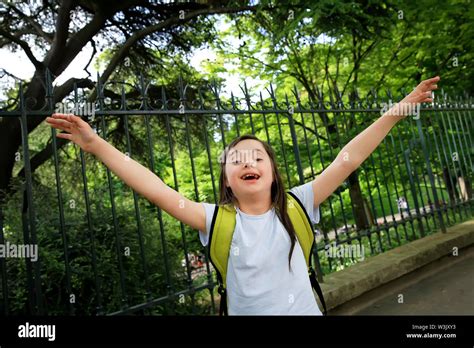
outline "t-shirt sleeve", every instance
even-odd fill
[[[203,202],[200,203],[205,207],[206,217],[206,231],[199,231],[199,237],[201,242],[203,246],[206,246],[208,243],[211,225],[214,212],[216,205],[217,204],[211,204]]]
[[[313,185],[312,181],[309,182],[302,185],[293,187],[290,191],[295,194],[300,201],[303,205],[307,212],[311,221],[315,224],[319,223],[320,219],[320,215],[319,206],[314,207],[314,196]]]

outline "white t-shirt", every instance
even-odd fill
[[[312,289],[308,275],[306,263],[301,247],[296,240],[291,260],[291,273],[288,266],[288,257],[291,244],[289,235],[280,221],[273,208],[261,215],[251,215],[241,212],[237,207],[236,223],[229,256],[227,272],[227,298],[229,315],[322,315],[316,301],[315,294]],[[312,222],[317,224],[320,220],[319,207],[313,208],[314,197],[311,181],[303,185],[292,188],[290,191],[294,193],[303,204]],[[202,203],[206,211],[206,232],[199,231],[201,243],[207,245],[215,204]]]

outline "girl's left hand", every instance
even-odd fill
[[[400,102],[404,103],[408,103],[415,104],[427,102],[433,102],[433,98],[431,98],[432,94],[432,91],[438,88],[436,83],[440,80],[440,76],[436,76],[436,77],[428,79],[423,81],[408,95]]]

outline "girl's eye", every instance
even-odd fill
[[[235,160],[231,162],[233,164],[238,165],[236,164],[240,164],[243,162],[240,160]],[[259,158],[258,157],[257,161],[263,161],[263,159]]]

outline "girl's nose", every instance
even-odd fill
[[[244,163],[244,167],[255,167],[256,165],[256,161],[244,161],[246,162],[242,162]]]

